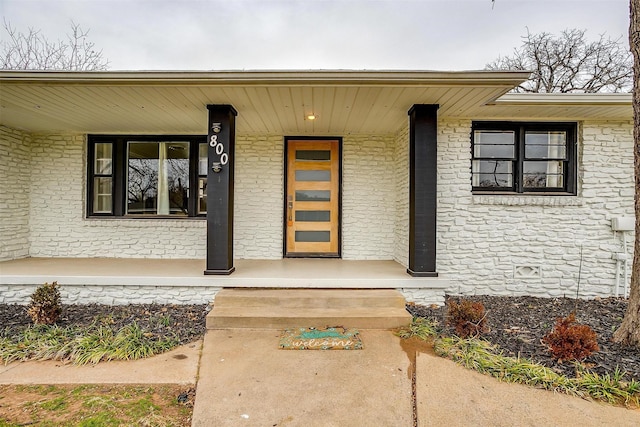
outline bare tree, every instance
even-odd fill
[[[149,199],[157,198],[158,188],[157,184],[158,180],[158,170],[157,159],[137,158],[130,158],[128,162],[128,173],[127,180],[129,209],[132,210],[144,211],[145,206]]]
[[[632,86],[632,56],[620,39],[605,38],[602,34],[597,41],[589,42],[585,36],[586,30],[572,29],[563,31],[559,36],[544,32],[532,35],[528,30],[521,47],[514,49],[513,55],[501,57],[486,65],[487,70],[525,70],[532,71],[531,78],[516,88],[515,92],[563,92],[593,93],[600,92],[628,92]]]
[[[96,50],[94,43],[88,40],[89,30],[84,30],[77,24],[71,22],[71,33],[67,35],[67,40],[50,41],[39,32],[31,28],[25,33],[17,31],[8,21],[4,20],[4,30],[7,36],[6,40],[0,41],[0,69],[11,70],[59,70],[82,71],[95,71],[106,70],[109,64],[108,60],[104,59],[102,50]]]
[[[633,67],[634,73],[633,101],[634,121],[634,158],[635,180],[635,240],[629,301],[623,322],[613,336],[614,341],[640,347],[640,85],[639,81],[640,77],[640,0],[630,0],[630,15],[629,40],[634,59]]]

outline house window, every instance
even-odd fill
[[[94,147],[93,166],[94,173],[93,182],[93,190],[92,204],[94,212],[105,214],[111,214],[113,210],[112,196],[113,190],[113,169],[112,167],[113,147],[111,143],[96,143]]]
[[[206,136],[119,136],[89,135],[88,160],[87,210],[88,216],[106,216],[135,218],[166,217],[174,218],[185,217],[194,217],[206,214],[206,177],[207,153]]]
[[[529,123],[507,122],[474,122],[472,128],[472,190],[477,193],[493,192],[498,193],[537,193],[576,194],[576,123]]]
[[[198,174],[198,202],[197,206],[198,214],[207,214],[207,197],[206,199],[207,191],[207,180],[208,150],[208,144],[199,144],[199,151]]]

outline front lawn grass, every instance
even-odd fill
[[[176,397],[184,393],[184,386],[174,385],[142,386],[87,385],[77,386],[62,385],[58,386],[28,386],[6,385],[0,387],[0,427],[11,427],[25,425],[52,426],[78,426],[82,427],[134,425],[139,426],[175,427],[190,426],[193,402],[179,403]]]

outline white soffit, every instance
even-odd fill
[[[207,130],[207,104],[232,104],[238,112],[237,132],[249,134],[309,135],[392,134],[408,122],[407,112],[413,104],[440,104],[439,117],[492,118],[523,118],[526,113],[535,118],[553,118],[545,99],[504,94],[527,78],[527,72],[351,71],[141,72],[42,72],[0,71],[0,123],[10,127],[35,132],[204,134]],[[576,97],[572,103],[556,103],[551,106],[563,114],[580,113],[580,118],[624,118],[631,104],[621,101],[614,105],[584,102],[583,97]],[[311,112],[319,117],[313,121],[304,119]]]
[[[232,104],[238,112],[237,127],[238,133],[339,135],[354,134],[391,134],[407,123],[407,112],[413,104],[440,104],[440,114],[457,113],[495,99],[525,79],[528,73],[520,72],[346,71],[148,72],[37,72],[9,71],[0,73],[0,122],[11,127],[36,132],[145,133],[203,134],[207,129],[207,104]],[[311,112],[318,117],[315,121],[304,120]]]
[[[505,119],[576,120],[633,120],[632,93],[605,93],[587,94],[565,93],[512,93],[504,95],[492,103],[472,109],[468,113],[473,119],[489,119],[497,117]]]

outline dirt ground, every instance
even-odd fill
[[[140,385],[136,386],[106,385],[41,385],[27,386],[5,385],[0,387],[0,426],[38,425],[57,426],[112,426],[125,425],[148,426],[190,426],[195,390],[179,385]]]

